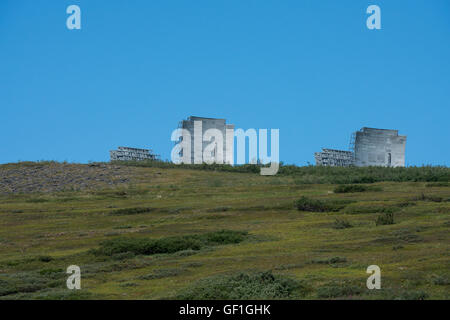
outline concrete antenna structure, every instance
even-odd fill
[[[223,138],[222,145],[223,150],[222,152],[223,158],[221,162],[228,164],[233,164],[234,154],[233,146],[234,132],[234,124],[226,124],[226,119],[220,118],[210,118],[204,117],[190,116],[185,120],[183,120],[178,123],[178,128],[187,130],[190,134],[191,153],[189,163],[196,163],[196,160],[202,162],[204,161],[203,156],[204,149],[211,143],[203,140],[203,136],[208,129],[216,129],[222,133]],[[199,144],[194,143],[195,128],[195,123],[200,124],[201,126],[201,135]],[[217,144],[213,153],[214,158],[219,152],[219,147]],[[231,148],[227,148],[227,140],[231,140]],[[176,144],[181,142],[182,136],[179,141],[175,141]],[[197,153],[199,155],[198,159],[194,158]]]
[[[364,127],[359,130],[351,134],[349,146],[349,151],[329,149],[323,149],[323,152],[315,152],[316,165],[335,166],[350,166],[354,165],[358,167],[373,166],[400,167],[405,167],[405,154],[406,136],[398,134],[398,130],[373,128]]]

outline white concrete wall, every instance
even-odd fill
[[[229,161],[234,157],[233,149],[233,145],[231,146],[232,150],[227,150],[227,138],[230,145],[230,137],[227,136],[227,128],[230,134],[232,129],[234,133],[234,126],[227,124],[225,119],[204,118],[191,116],[186,120],[182,120],[182,128],[186,129],[190,132],[191,136],[191,163],[204,163],[203,154],[203,150],[212,142],[208,141],[203,141],[203,136],[205,132],[209,129],[217,129],[222,133],[223,137],[223,162],[226,163],[233,164],[233,161]],[[194,126],[196,121],[201,122],[202,129],[200,134],[195,135],[195,130]],[[234,134],[231,137],[231,143],[232,145],[234,140]],[[194,139],[198,139],[197,143],[194,143]],[[196,159],[194,155],[196,155]]]
[[[406,136],[399,136],[397,130],[391,130],[368,128],[362,128],[361,130],[356,132],[355,145],[355,166],[380,166],[405,167],[405,154]]]

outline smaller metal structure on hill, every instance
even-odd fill
[[[110,161],[132,161],[153,160],[157,160],[160,156],[153,154],[152,149],[143,149],[127,147],[118,147],[118,150],[110,150]]]
[[[331,166],[349,166],[354,165],[354,156],[353,152],[349,151],[330,149],[322,148],[322,152],[316,152],[315,157],[316,165]]]

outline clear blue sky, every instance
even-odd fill
[[[169,158],[173,145],[169,136],[180,120],[190,115],[225,118],[237,128],[280,128],[280,157],[283,162],[301,165],[314,162],[313,153],[323,147],[347,149],[351,132],[364,126],[395,129],[408,136],[405,161],[409,165],[449,165],[450,151],[450,0],[389,1],[335,0],[214,0],[152,1],[50,0],[0,0],[0,163],[30,160],[52,160],[76,162],[105,161],[109,159],[109,150],[121,145],[152,148],[164,158]],[[381,6],[382,30],[367,30],[365,10],[371,3]],[[68,30],[66,8],[72,4],[80,5],[82,12],[82,30]]]

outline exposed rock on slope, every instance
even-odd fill
[[[56,192],[60,191],[86,189],[111,186],[130,182],[130,176],[132,172],[132,168],[100,163],[102,164],[74,164],[50,162],[40,163],[24,162],[22,163],[7,164],[0,166],[0,194],[24,193],[43,192]]]

